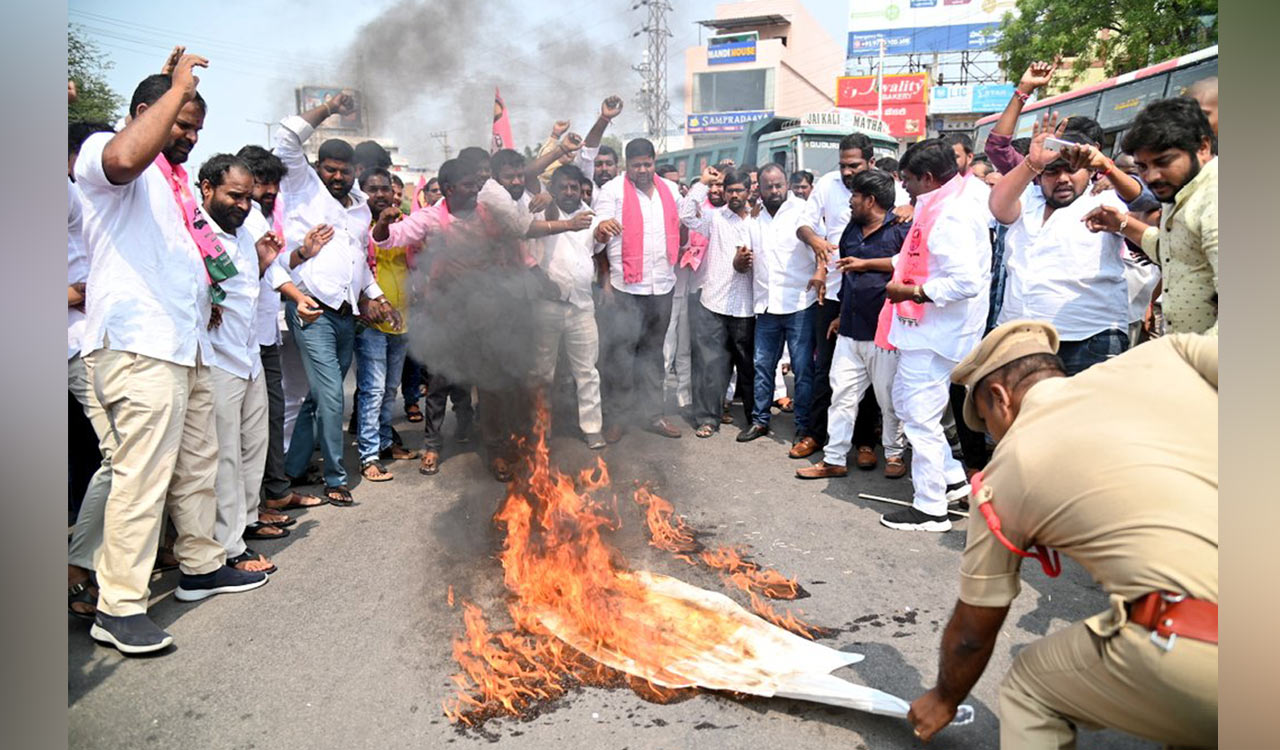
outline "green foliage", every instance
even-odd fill
[[[606,134],[601,140],[601,146],[606,145],[614,149],[614,151],[618,154],[620,160],[624,150],[624,143],[618,136]]]
[[[1007,12],[1000,26],[1002,36],[993,47],[1009,80],[1017,81],[1032,61],[1074,57],[1073,70],[1079,74],[1100,59],[1108,75],[1117,75],[1218,43],[1218,0],[1017,0],[1018,16]],[[1107,31],[1107,39],[1099,39],[1099,31]]]
[[[127,102],[108,85],[104,73],[114,65],[85,34],[78,26],[68,26],[67,48],[68,52],[68,77],[77,84],[77,100],[68,106],[68,122],[87,122],[114,123],[123,113]]]

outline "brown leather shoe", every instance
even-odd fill
[[[856,448],[856,464],[859,469],[868,470],[875,468],[877,464],[877,457],[873,448],[864,446]]]
[[[847,467],[826,464],[825,461],[821,461],[814,465],[796,470],[795,476],[800,479],[813,480],[820,479],[846,477],[848,473]]]
[[[604,436],[606,443],[611,444],[619,442],[623,437],[625,430],[620,424],[612,424],[605,429]]]
[[[816,441],[811,437],[807,436],[794,443],[787,456],[794,459],[800,459],[808,457],[817,451],[819,447]]]
[[[669,438],[681,438],[682,432],[678,427],[665,417],[661,417],[651,422],[646,428],[647,431]]]
[[[907,474],[907,468],[905,462],[901,457],[887,457],[884,472],[885,478],[896,479],[901,478]]]

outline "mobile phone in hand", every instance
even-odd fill
[[[1072,148],[1079,147],[1081,144],[1071,142],[1051,137],[1045,139],[1045,146],[1050,149],[1058,151],[1068,148]]]

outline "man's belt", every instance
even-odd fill
[[[345,300],[340,307],[334,308],[316,300],[316,304],[325,311],[339,315],[348,315],[352,314],[352,307],[350,303]]]
[[[1138,599],[1128,605],[1130,622],[1150,630],[1152,642],[1166,650],[1171,650],[1179,636],[1214,644],[1218,644],[1218,604],[1195,599],[1179,594],[1164,592],[1154,592]]]

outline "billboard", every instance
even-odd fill
[[[993,34],[1006,12],[1014,11],[1015,0],[850,0],[848,49],[847,57],[878,55],[881,39],[885,44],[885,54],[916,54],[982,50],[990,47],[996,38]]]
[[[1015,86],[1011,83],[999,84],[945,85],[932,87],[930,91],[929,110],[930,114],[981,113],[1002,111],[1012,97]]]
[[[758,39],[758,32],[747,32],[745,33],[731,34],[709,37],[707,47],[708,65],[754,62],[756,58]]]
[[[883,75],[883,100],[884,105],[925,104],[928,100],[929,82],[928,73],[887,74]],[[836,106],[843,108],[864,109],[869,108],[873,111],[881,100],[876,91],[877,76],[871,75],[845,76],[837,78]]]
[[[742,132],[750,122],[771,117],[774,113],[770,111],[743,111],[699,114],[691,114],[687,116],[686,131],[689,135],[716,133]]]
[[[304,86],[295,90],[298,114],[322,105],[328,100],[346,92],[354,98],[355,107],[351,114],[328,118],[322,126],[328,129],[363,131],[363,103],[361,94],[358,90],[348,87],[318,86]]]

